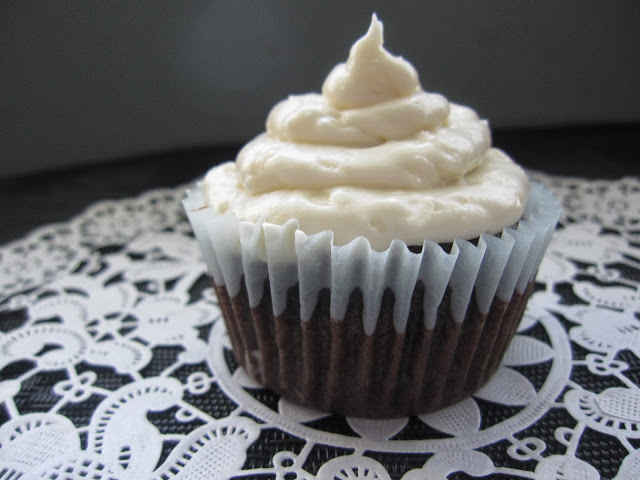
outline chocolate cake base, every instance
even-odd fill
[[[250,308],[244,281],[240,293],[231,299],[224,286],[216,285],[211,277],[231,340],[235,357],[248,373],[267,388],[295,402],[320,411],[334,412],[352,416],[386,418],[426,413],[460,401],[482,387],[496,371],[521,318],[534,285],[530,283],[523,294],[515,293],[509,303],[494,299],[488,314],[481,314],[472,299],[462,324],[455,322],[450,315],[450,291],[446,292],[439,309],[435,329],[425,329],[423,307],[424,285],[419,281],[413,292],[409,316],[405,332],[396,332],[392,318],[394,295],[390,289],[385,290],[376,329],[371,336],[364,333],[362,320],[363,298],[360,288],[351,293],[344,321],[330,318],[330,290],[324,289],[319,293],[317,305],[309,322],[301,322],[300,315],[298,284],[287,291],[287,305],[283,315],[273,316],[269,281],[265,279],[264,292],[260,305]]]

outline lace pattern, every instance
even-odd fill
[[[258,386],[235,364],[214,295],[206,280],[204,264],[181,207],[184,187],[151,191],[137,198],[97,203],[69,222],[42,227],[24,238],[0,248],[0,478],[187,479],[231,478],[292,479],[343,479],[504,478],[633,479],[640,465],[640,180],[594,181],[550,176],[534,172],[530,176],[554,189],[566,207],[540,271],[536,288],[516,336],[496,376],[476,395],[448,408],[427,415],[389,420],[347,418],[297,406]]]

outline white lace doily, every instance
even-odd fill
[[[531,176],[553,188],[565,203],[565,212],[543,264],[526,315],[498,373],[479,393],[451,407],[423,416],[389,420],[346,418],[295,406],[252,382],[234,362],[212,290],[207,284],[203,263],[180,204],[184,188],[156,190],[136,198],[98,203],[68,223],[46,226],[23,239],[0,248],[0,479],[250,479],[445,479],[494,478],[559,479],[634,478],[640,471],[640,180],[598,181],[553,177],[535,173]]]

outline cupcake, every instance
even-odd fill
[[[424,92],[412,64],[384,50],[382,25],[374,14],[369,31],[352,46],[347,62],[335,66],[323,84],[322,93],[291,96],[271,109],[264,132],[241,149],[236,160],[210,169],[197,189],[188,193],[184,205],[204,256],[238,363],[263,386],[310,408],[348,415],[383,418],[425,413],[454,403],[478,390],[496,370],[522,316],[538,268],[560,212],[557,200],[543,186],[529,183],[523,170],[501,151],[492,147],[488,123],[467,107],[449,102],[442,95]]]

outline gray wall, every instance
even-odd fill
[[[232,1],[106,1],[42,2],[5,0],[0,7],[0,176],[160,151],[243,141],[262,130],[268,108],[289,93],[318,90],[331,67],[346,58],[350,44],[366,31],[372,10],[384,21],[387,49],[412,61],[419,71],[424,89],[444,93],[452,100],[472,105],[496,127],[552,126],[640,121],[640,1],[411,1],[354,3],[335,0],[318,2]]]

